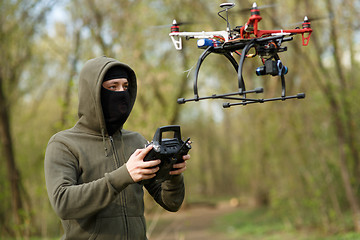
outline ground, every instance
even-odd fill
[[[165,212],[161,210],[148,216],[146,216],[149,223],[148,230],[148,236],[149,240],[230,240],[231,238],[220,232],[213,230],[214,222],[217,218],[233,211],[237,208],[228,202],[225,202],[217,205],[205,204],[199,204],[187,206],[184,207],[175,213]]]

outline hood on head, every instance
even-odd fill
[[[130,109],[132,109],[136,99],[137,89],[137,85],[135,72],[127,65],[114,59],[103,56],[103,57],[94,58],[86,62],[80,73],[79,80],[79,98],[78,115],[79,119],[78,124],[81,128],[85,128],[93,132],[100,133],[106,129],[101,103],[101,97],[100,97],[102,82],[107,71],[114,66],[120,66],[124,68],[128,71],[128,79],[129,85],[128,89],[130,96]]]

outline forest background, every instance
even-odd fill
[[[45,238],[61,236],[61,227],[49,204],[44,179],[43,162],[47,141],[56,132],[73,126],[77,119],[77,99],[78,73],[86,60],[103,55],[116,58],[132,66],[136,71],[139,85],[137,102],[125,128],[138,131],[150,140],[157,127],[172,124],[181,124],[183,137],[191,137],[193,144],[191,164],[186,173],[187,202],[197,198],[219,199],[229,197],[239,199],[240,203],[266,207],[293,227],[310,227],[328,234],[351,231],[360,232],[360,160],[359,156],[360,98],[359,91],[360,37],[360,2],[356,0],[307,0],[299,1],[261,0],[256,3],[273,7],[261,10],[263,19],[260,23],[261,29],[292,28],[307,15],[312,21],[313,33],[308,47],[302,47],[300,35],[287,44],[288,51],[280,56],[289,69],[287,80],[288,94],[306,93],[305,100],[292,100],[223,109],[221,101],[208,101],[178,105],[175,100],[179,97],[191,97],[194,67],[201,52],[194,41],[185,41],[183,51],[175,51],[168,35],[170,25],[173,19],[195,23],[180,27],[186,31],[225,30],[226,24],[217,14],[221,1],[215,0],[122,0],[88,0],[66,1],[36,0],[0,0],[0,237],[28,238],[34,236]],[[200,73],[200,94],[224,93],[237,90],[236,75],[231,65],[220,55],[207,57]],[[280,82],[274,77],[257,77],[254,70],[262,64],[257,59],[246,62],[245,77],[248,88],[264,86],[266,96],[280,95]],[[233,26],[244,24],[250,14],[237,11],[252,6],[252,1],[238,1],[229,18]]]

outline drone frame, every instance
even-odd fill
[[[262,103],[272,101],[283,101],[289,99],[301,99],[305,98],[305,93],[299,93],[295,95],[287,96],[286,93],[285,72],[281,70],[276,74],[270,74],[274,76],[277,75],[281,78],[281,96],[272,98],[248,98],[246,94],[257,93],[263,93],[264,89],[260,87],[252,90],[246,90],[245,83],[243,76],[243,68],[245,60],[248,56],[248,52],[255,47],[256,55],[260,55],[265,67],[264,56],[269,60],[274,59],[274,61],[283,66],[280,60],[278,53],[288,50],[280,45],[284,42],[293,40],[292,35],[298,34],[302,34],[302,42],[303,46],[307,46],[309,42],[312,31],[309,20],[305,16],[302,30],[298,28],[289,30],[258,30],[258,23],[261,19],[260,12],[255,2],[251,10],[251,16],[245,25],[237,29],[238,33],[238,37],[234,38],[230,29],[230,25],[228,19],[228,10],[236,5],[232,3],[224,3],[219,6],[224,9],[217,14],[227,22],[227,31],[201,32],[180,32],[176,22],[174,19],[169,36],[170,36],[177,51],[182,49],[181,37],[191,38],[208,39],[212,40],[212,44],[201,47],[205,49],[197,61],[194,84],[193,88],[194,92],[194,97],[188,99],[180,98],[176,101],[180,104],[192,101],[197,101],[209,99],[223,99],[237,101],[231,103],[227,102],[223,104],[224,109],[232,106],[241,105],[245,105],[255,103]],[[236,71],[238,80],[238,91],[224,94],[214,94],[210,96],[200,97],[198,90],[198,82],[200,67],[204,61],[211,53],[222,54],[228,59]],[[232,53],[238,53],[240,57],[239,64],[234,57]],[[224,42],[218,43],[214,38],[221,38]],[[219,14],[226,11],[226,18]],[[239,50],[243,51],[239,54]]]
[[[281,96],[279,97],[262,99],[263,98],[250,98],[246,97],[246,94],[255,93],[263,93],[263,88],[256,88],[252,90],[246,90],[243,74],[243,68],[246,57],[251,48],[260,48],[270,43],[277,42],[277,45],[281,45],[282,42],[289,41],[293,39],[292,37],[274,36],[275,37],[249,39],[245,41],[240,41],[236,44],[226,45],[216,47],[210,46],[202,53],[198,60],[196,67],[194,84],[193,88],[194,92],[194,97],[188,99],[180,98],[176,101],[181,104],[191,101],[197,101],[209,99],[223,99],[241,101],[234,103],[224,103],[222,107],[226,108],[238,105],[245,105],[255,103],[263,103],[265,102],[292,99],[296,98],[299,99],[305,98],[305,93],[298,93],[297,95],[287,96],[286,93],[286,86],[284,74],[280,74],[281,82]],[[231,63],[237,73],[238,81],[238,91],[224,94],[214,94],[209,96],[201,97],[199,96],[198,87],[198,81],[200,68],[206,57],[212,53],[223,54]],[[273,59],[280,62],[280,58],[277,52],[282,51],[286,51],[286,48],[278,48],[278,50],[274,52],[270,58],[275,58]],[[241,49],[242,49],[241,57],[238,63],[231,53]]]

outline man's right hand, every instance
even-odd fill
[[[150,179],[156,176],[156,173],[159,169],[159,167],[154,167],[158,165],[159,165],[161,161],[159,160],[143,161],[144,158],[147,154],[152,148],[152,145],[150,145],[144,149],[137,149],[130,157],[126,164],[127,169],[134,182],[138,182],[142,180],[145,180]]]

